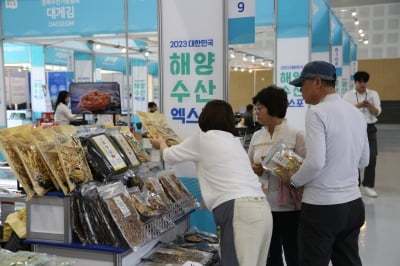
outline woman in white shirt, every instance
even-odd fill
[[[57,101],[56,101],[54,118],[55,122],[59,123],[59,125],[70,125],[70,121],[74,120],[76,117],[76,115],[73,115],[68,107],[68,103],[70,102],[70,97],[69,92],[65,91],[60,91],[58,95]]]
[[[248,152],[254,172],[259,176],[272,211],[273,221],[273,231],[267,263],[267,266],[283,266],[282,249],[285,257],[286,265],[291,266],[298,266],[297,230],[299,213],[299,209],[301,204],[301,193],[290,190],[280,177],[264,170],[261,164],[262,159],[274,146],[280,140],[287,147],[293,150],[300,156],[305,157],[306,153],[306,145],[304,133],[288,124],[285,118],[288,105],[288,99],[287,94],[284,89],[274,86],[270,86],[261,90],[253,99],[258,121],[263,127],[254,133],[250,143]],[[283,195],[289,195],[287,198]]]
[[[168,147],[165,141],[161,138],[150,140],[154,148],[160,149],[164,160],[168,164],[175,164],[185,161],[195,161],[203,201],[208,209],[212,211],[217,225],[221,228],[221,262],[223,266],[265,266],[272,229],[272,219],[269,205],[266,200],[257,176],[253,171],[246,153],[239,139],[234,136],[235,130],[235,120],[231,106],[223,100],[213,100],[206,104],[199,118],[199,126],[201,131],[194,135],[187,138],[180,144]]]

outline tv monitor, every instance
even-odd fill
[[[121,114],[121,98],[120,87],[117,82],[91,82],[89,83],[71,83],[69,87],[71,110],[73,114]]]

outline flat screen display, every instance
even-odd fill
[[[120,87],[117,82],[94,82],[92,83],[71,83],[69,87],[71,110],[73,114],[121,114],[121,98]]]

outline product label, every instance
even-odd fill
[[[131,215],[131,213],[129,209],[123,201],[120,196],[117,196],[113,198],[114,201],[119,208],[121,212],[124,217],[125,218]]]
[[[117,141],[121,148],[128,158],[132,166],[138,166],[140,163],[137,158],[129,144],[122,135],[115,135],[114,137],[116,141]]]
[[[93,137],[93,140],[97,145],[100,149],[103,154],[110,163],[116,172],[117,171],[127,167],[126,163],[125,162],[108,138],[104,135],[101,135]]]
[[[288,166],[291,162],[287,157],[283,156],[283,154],[281,153],[275,153],[272,159],[273,162],[285,168],[288,168]]]

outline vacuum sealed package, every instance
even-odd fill
[[[124,238],[131,248],[135,250],[143,244],[142,227],[142,223],[139,215],[132,201],[128,192],[124,186],[120,183],[116,183],[111,185],[103,187],[102,189],[98,189],[101,197],[105,202],[114,220],[121,232]]]
[[[121,151],[112,142],[107,135],[103,134],[88,137],[86,144],[88,160],[95,174],[95,178],[100,181],[107,181],[110,177],[114,175],[125,171],[128,166]]]
[[[123,135],[120,133],[120,129],[118,128],[111,128],[107,129],[107,134],[114,142],[122,152],[124,155],[126,160],[129,165],[129,166],[134,167],[140,165],[140,163],[138,159],[135,154],[135,153],[130,145]]]
[[[297,172],[303,162],[303,158],[297,154],[292,150],[283,144],[280,139],[271,149],[266,155],[262,162],[263,169],[270,171],[274,174],[286,180],[288,179]]]

